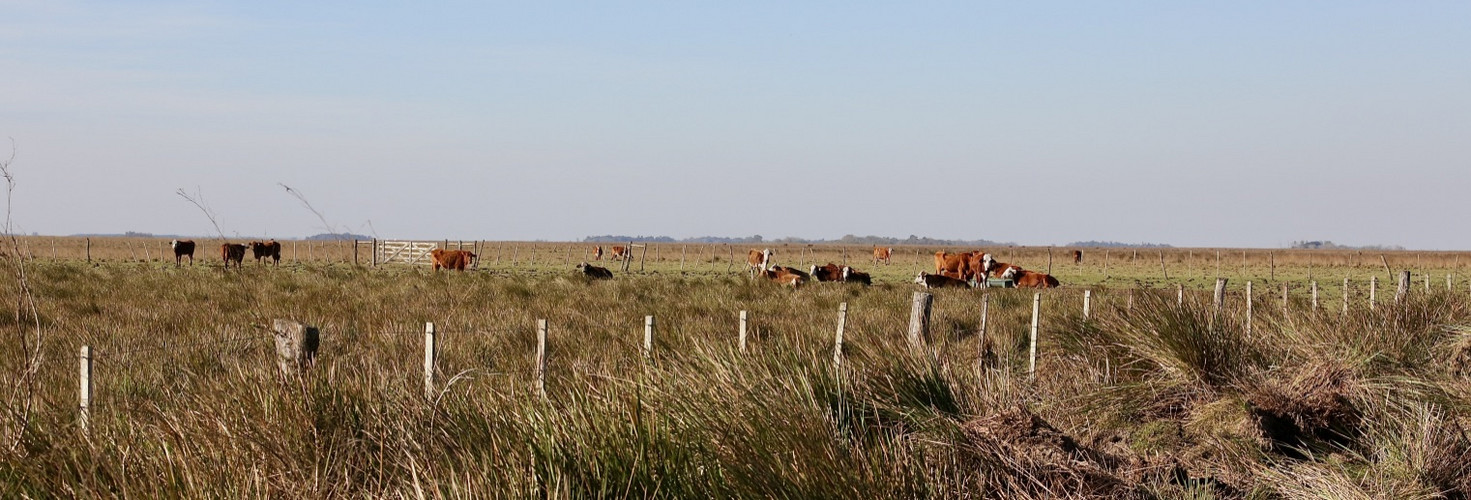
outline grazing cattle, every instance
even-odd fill
[[[771,248],[766,248],[761,251],[753,250],[748,251],[748,271],[753,274],[765,270],[769,266],[771,258],[775,253]]]
[[[921,272],[916,277],[914,281],[918,284],[924,285],[925,288],[939,288],[950,287],[969,288],[970,286],[967,281],[939,274],[932,274]]]
[[[1075,264],[1080,264],[1083,259],[1083,255],[1081,250],[1073,250],[1073,260]]]
[[[864,285],[871,285],[872,281],[871,276],[867,273],[860,272],[848,266],[843,266],[841,276],[841,281],[852,283],[860,283]]]
[[[601,245],[597,246],[594,246],[592,253],[594,260],[601,260],[604,254]]]
[[[194,262],[193,256],[195,248],[195,242],[191,240],[174,240],[169,243],[176,258],[176,266],[181,265],[183,256],[188,256],[192,266]]]
[[[877,247],[873,248],[874,262],[877,263],[891,264],[891,258],[892,248],[886,247]]]
[[[810,275],[819,282],[825,282],[838,281],[842,280],[842,273],[845,266],[839,266],[833,263],[829,263],[824,266],[812,265],[809,271]]]
[[[1004,272],[1001,276],[1004,279],[1013,279],[1017,288],[1054,288],[1060,286],[1060,282],[1055,278],[1050,275],[1043,273],[1024,270],[1017,268],[1012,268]]]
[[[253,258],[260,264],[263,257],[271,257],[277,267],[279,267],[281,244],[274,240],[268,242],[252,241],[249,245]]]
[[[610,260],[621,260],[629,258],[631,254],[628,247],[619,245],[621,246],[611,246]]]
[[[1019,273],[1022,269],[1018,266],[996,261],[990,254],[984,254],[981,260],[983,263],[979,272],[980,278],[993,277],[1003,277],[1003,274],[1014,268]]]
[[[608,269],[596,266],[593,266],[586,262],[582,262],[576,268],[589,278],[594,279],[613,279],[613,273]]]
[[[473,252],[462,250],[448,250],[436,248],[430,252],[432,266],[434,271],[444,268],[459,271],[464,271],[467,266],[471,265],[477,256]]]
[[[241,268],[246,249],[246,245],[242,244],[234,244],[226,243],[221,246],[222,256],[226,270],[230,265],[231,261],[235,262],[237,268]]]
[[[935,253],[935,262],[936,274],[938,274],[962,280],[970,278],[972,272],[970,268],[970,262],[973,254],[969,252],[961,253],[948,253],[941,251]]]

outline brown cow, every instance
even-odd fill
[[[1019,268],[1013,268],[1006,271],[1000,276],[1004,279],[1012,279],[1018,288],[1054,288],[1060,286],[1060,282],[1055,278],[1050,275],[1043,273],[1023,270]]]
[[[959,279],[939,274],[931,274],[924,272],[920,272],[916,277],[914,282],[922,285],[926,288],[941,288],[948,287],[969,288],[970,286],[966,280]]]
[[[611,246],[610,260],[622,260],[627,258],[631,255],[628,247],[619,245],[621,246]]]
[[[970,261],[972,256],[971,252],[959,253],[948,253],[941,251],[935,253],[935,262],[936,274],[942,275],[953,278],[965,280],[971,277]]]
[[[841,276],[841,282],[860,283],[864,285],[871,285],[872,281],[871,276],[867,273],[860,272],[848,266],[843,266]]]
[[[237,268],[241,268],[246,249],[246,245],[242,244],[234,244],[226,243],[221,245],[222,257],[227,270],[231,261],[235,262]]]
[[[582,262],[577,267],[578,270],[583,272],[584,275],[592,279],[612,279],[613,275],[611,271],[605,268],[593,266],[586,262]]]
[[[798,288],[808,280],[808,275],[789,267],[773,266],[771,269],[759,271],[758,275],[781,284],[790,285],[794,288]]]
[[[1006,263],[998,262],[989,254],[984,254],[981,259],[982,263],[982,267],[979,271],[980,277],[1002,277],[1008,270],[1015,269],[1017,273],[1023,270],[1020,267]]]
[[[263,263],[262,257],[270,257],[273,259],[275,266],[279,267],[281,247],[280,243],[274,240],[267,242],[253,241],[248,243],[253,257],[259,264]]]
[[[195,242],[191,240],[173,240],[170,244],[176,257],[176,266],[180,266],[182,261],[182,257],[188,255],[192,266],[194,262],[193,256],[195,248]]]
[[[843,270],[846,266],[839,266],[833,263],[829,263],[824,266],[812,265],[809,271],[810,275],[820,282],[841,281]]]
[[[1083,253],[1079,250],[1073,250],[1073,259],[1075,264],[1080,264],[1083,259]]]
[[[604,254],[602,247],[599,245],[594,247],[592,253],[594,260],[601,260]]]
[[[752,250],[748,251],[748,270],[753,276],[757,273],[764,270],[769,266],[771,257],[776,253],[768,247],[760,251]]]
[[[891,264],[891,258],[892,248],[886,247],[876,247],[873,248],[874,262],[877,263]]]
[[[430,252],[433,270],[437,271],[441,268],[451,269],[459,271],[464,271],[467,266],[471,265],[477,256],[473,252],[462,250],[447,250],[435,248]]]

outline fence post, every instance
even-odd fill
[[[655,325],[655,320],[653,315],[647,315],[645,318],[643,353],[645,359],[652,359],[653,340]]]
[[[434,396],[434,384],[433,379],[437,353],[437,348],[436,329],[434,323],[430,322],[425,324],[424,361],[423,370],[425,395],[426,399],[433,400]]]
[[[848,302],[842,302],[839,307],[837,329],[836,329],[834,346],[833,363],[835,374],[840,373],[841,366],[846,318],[848,311]]]
[[[359,241],[355,239],[353,241],[353,263],[354,267],[359,266]]]
[[[1083,316],[1084,320],[1090,319],[1091,294],[1092,296],[1091,290],[1085,290],[1083,294]]]
[[[1446,283],[1447,291],[1449,292],[1453,290],[1452,279],[1452,274],[1447,274],[1446,277]]]
[[[1253,306],[1253,300],[1252,281],[1246,281],[1246,311],[1245,332],[1248,337],[1252,334]]]
[[[1226,287],[1228,281],[1227,278],[1223,278],[1217,277],[1213,297],[1213,303],[1217,313],[1222,307],[1224,302]]]
[[[911,312],[908,333],[908,338],[912,348],[924,347],[928,342],[930,318],[933,295],[923,292],[914,292],[912,299]]]
[[[536,381],[538,393],[542,400],[546,400],[547,396],[545,384],[546,378],[546,368],[547,354],[546,345],[548,333],[548,322],[544,319],[538,319],[536,322],[537,330],[536,363]]]
[[[687,245],[681,245],[681,252],[680,265],[679,270],[683,272],[685,265],[685,261]]]
[[[1395,297],[1395,301],[1397,304],[1402,302],[1404,298],[1407,294],[1411,283],[1411,271],[1401,271],[1398,281]]]
[[[85,433],[89,431],[90,405],[92,393],[91,377],[92,369],[92,358],[90,346],[84,345],[80,347],[79,358],[79,406],[78,423],[81,430]]]
[[[1427,293],[1431,291],[1431,282],[1429,274],[1425,272],[1424,276],[1424,280],[1425,290]]]
[[[1371,310],[1375,309],[1376,304],[1377,286],[1377,276],[1371,276],[1369,296],[1369,305]]]
[[[378,240],[375,238],[371,240],[371,245],[370,252],[372,256],[371,263],[374,268],[378,265]]]
[[[1177,284],[1177,305],[1184,305],[1184,291],[1183,284]]]
[[[91,260],[90,246],[91,248],[90,242],[90,238],[85,238],[86,257],[87,263],[91,263],[92,259]]]
[[[1041,296],[1041,292],[1034,293],[1030,334],[1030,338],[1028,376],[1030,380],[1035,380],[1036,362]]]
[[[1284,314],[1288,311],[1289,303],[1289,284],[1286,282],[1282,282],[1282,307]]]
[[[1347,314],[1349,310],[1350,293],[1349,288],[1350,281],[1348,277],[1345,277],[1343,283],[1343,314]]]
[[[318,329],[292,320],[274,318],[272,328],[277,355],[278,367],[283,377],[298,374],[312,365],[318,348],[320,335]]]
[[[1311,282],[1311,294],[1312,308],[1316,311],[1319,307],[1319,302],[1318,285],[1315,280]]]
[[[648,247],[650,243],[645,243],[642,247],[640,258],[640,267],[639,272],[642,273],[645,271],[645,265]],[[656,257],[657,260],[657,254]]]
[[[986,337],[988,325],[989,294],[982,294],[981,314],[978,335],[978,370],[984,366],[986,355]]]
[[[748,310],[741,310],[739,313],[739,339],[738,344],[740,353],[745,353],[746,351],[748,332]]]
[[[1162,250],[1159,251],[1160,262],[1163,278],[1163,279],[1168,280],[1168,273],[1165,264],[1164,256]]]

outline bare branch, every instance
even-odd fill
[[[221,229],[217,222],[217,218],[205,201],[201,191],[197,186],[195,196],[189,195],[184,189],[180,188],[175,193],[191,203],[201,210],[211,223],[221,240],[228,240]]]
[[[14,384],[7,406],[7,412],[14,425],[7,428],[13,433],[8,447],[13,452],[19,445],[28,431],[34,400],[36,380],[42,360],[43,331],[40,324],[37,306],[25,267],[25,255],[21,243],[13,230],[13,194],[16,183],[11,167],[17,152],[14,139],[10,137],[12,154],[0,164],[0,175],[6,184],[5,219],[2,227],[5,241],[10,249],[5,258],[13,263],[13,269],[18,288],[15,316],[17,340],[25,359],[18,373],[18,383]]]
[[[290,194],[302,203],[302,205],[314,214],[322,224],[322,226],[329,234],[336,235],[337,233],[335,227],[326,220],[322,213],[313,207],[305,197],[305,196],[298,191],[278,181],[278,185],[282,187]]]

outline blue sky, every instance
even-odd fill
[[[1471,232],[1461,230],[1471,173],[1471,2],[937,2],[903,5],[858,2],[438,3],[432,6],[345,2],[89,2],[0,0],[0,132],[16,141],[14,219],[18,231],[58,234],[136,231],[209,235],[210,221],[174,191],[201,193],[228,235],[303,236],[327,229],[278,184],[298,189],[339,230],[423,239],[575,239],[595,234],[798,236],[829,239],[846,234],[984,239],[1043,245],[1083,240],[1149,241],[1185,246],[1273,247],[1310,239],[1434,249],[1471,249]]]

